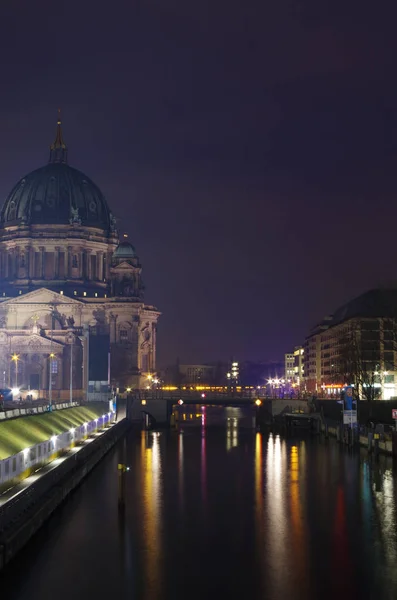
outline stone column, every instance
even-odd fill
[[[32,280],[35,276],[34,268],[35,256],[35,251],[34,247],[31,246],[27,249],[29,250],[28,255],[28,277]]]
[[[7,279],[9,272],[9,265],[8,252],[4,252],[3,256],[4,264],[4,275]]]
[[[98,266],[97,273],[99,281],[103,282],[104,275],[103,271],[104,253],[101,251],[100,251],[97,256],[98,256]]]
[[[65,247],[64,250],[64,277],[66,280],[69,276],[69,247]]]
[[[115,343],[116,341],[116,323],[117,317],[113,314],[112,313],[109,317],[110,331],[110,343]]]
[[[111,252],[107,252],[106,261],[106,272],[105,276],[108,281],[110,279],[110,275],[111,261],[112,254]]]
[[[84,279],[84,270],[85,272],[84,265],[84,249],[82,248],[80,248],[79,255],[79,262],[80,260],[79,269],[79,277],[80,279]]]
[[[152,346],[151,344],[152,352],[152,370],[155,371],[156,369],[156,339],[157,327],[155,323],[152,323]]]
[[[67,278],[71,277],[72,275],[72,268],[73,250],[72,246],[68,246],[67,248],[67,252],[65,254],[65,260],[67,264],[67,269],[65,265],[65,273]],[[67,260],[66,258],[67,255]]]
[[[59,279],[59,259],[60,247],[56,246],[55,248],[54,265],[54,275],[55,279]]]
[[[90,250],[86,250],[86,276],[88,280],[92,280],[92,269],[91,252]]]
[[[39,278],[44,279],[45,275],[45,247],[41,246],[39,247],[40,253],[40,269]]]

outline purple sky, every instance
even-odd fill
[[[1,90],[0,99],[0,195],[3,199],[20,176],[45,163],[54,133],[57,107],[61,106],[70,162],[95,180],[136,247],[144,268],[146,298],[163,312],[159,328],[159,363],[204,361],[230,358],[261,360],[277,359],[302,341],[312,324],[349,298],[376,284],[397,278],[396,222],[397,218],[397,99],[395,15],[392,1],[376,4],[367,1],[217,0],[190,2],[183,0],[129,0],[104,3],[71,0],[67,2],[15,0],[0,8]]]

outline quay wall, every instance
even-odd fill
[[[100,461],[105,455],[126,432],[130,425],[126,418],[118,423],[111,425],[99,435],[83,445],[78,451],[65,458],[60,465],[53,468],[4,504],[0,506],[0,570],[4,568],[26,544],[55,510],[65,499],[81,482]]]

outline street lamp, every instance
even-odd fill
[[[52,368],[53,360],[55,357],[55,355],[52,351],[49,355],[49,406],[51,411],[52,403]]]
[[[11,358],[12,362],[13,360],[15,364],[15,389],[19,388],[18,387],[18,362],[20,358],[20,357],[18,354],[14,353]]]

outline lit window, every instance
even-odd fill
[[[128,339],[128,331],[125,329],[120,329],[120,340],[125,341]]]
[[[51,360],[51,373],[53,374],[57,374],[58,372],[58,361],[56,360]]]
[[[77,296],[77,291],[74,291],[74,295]]]
[[[62,294],[64,293],[62,289],[60,292],[60,295],[64,295]]]
[[[107,294],[105,292],[104,297],[105,298],[107,298]]]
[[[96,291],[95,293],[95,297],[98,297],[98,295]]]
[[[84,290],[83,295],[85,298],[87,295],[87,294]]]
[[[20,291],[19,289],[19,295],[23,294],[22,293],[21,289]]]

